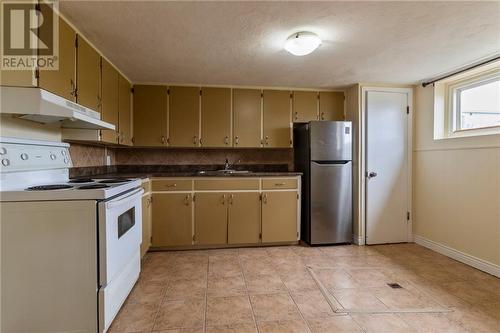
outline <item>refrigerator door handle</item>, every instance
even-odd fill
[[[320,165],[324,165],[341,164],[346,164],[352,161],[348,160],[337,160],[331,161],[325,160],[327,161],[311,161],[312,163]]]

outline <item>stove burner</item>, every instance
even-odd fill
[[[72,183],[76,184],[81,183],[87,183],[94,182],[94,180],[89,178],[81,178],[79,179],[73,179],[69,180],[69,183]]]
[[[89,185],[84,185],[77,188],[78,189],[97,189],[104,188],[108,188],[111,186],[104,184],[91,184]]]
[[[122,183],[132,181],[131,179],[123,178],[114,178],[116,179],[101,180],[97,182],[100,183],[111,184],[116,183]]]
[[[26,190],[31,191],[38,191],[51,190],[70,189],[74,187],[72,185],[56,184],[54,185],[44,185],[28,187]]]

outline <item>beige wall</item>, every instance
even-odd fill
[[[359,128],[361,112],[360,101],[360,86],[357,84],[346,90],[346,120],[352,121],[353,125],[352,135],[353,141],[353,185],[353,234],[356,240],[361,236],[360,229],[361,229],[360,225],[361,223],[360,218],[361,214],[360,197],[361,192],[359,187],[360,185],[359,179],[360,175],[359,158],[360,151],[359,146],[359,134],[360,136]]]
[[[14,118],[10,115],[2,114],[0,116],[0,136],[38,140],[61,141],[61,131],[59,125],[45,125],[26,120]]]
[[[494,264],[500,265],[500,135],[439,140],[433,140],[433,86],[416,88],[414,121],[413,184],[413,233],[417,235]]]

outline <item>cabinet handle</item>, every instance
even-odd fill
[[[190,194],[187,194],[184,200],[184,204],[187,206],[189,206],[190,200]]]
[[[233,194],[230,194],[229,199],[229,204],[232,205],[233,204],[233,200],[234,196]]]
[[[265,145],[269,145],[268,139],[269,141],[269,136],[265,136],[265,140],[264,141]]]
[[[275,186],[282,186],[286,185],[286,183],[275,183]]]
[[[239,143],[239,136],[235,136],[235,145],[238,145]]]
[[[223,204],[221,205],[225,205],[226,195],[225,193],[222,197],[221,203]]]
[[[224,140],[224,144],[227,145],[229,144],[229,137],[227,136],[225,136]]]
[[[164,187],[172,188],[173,186],[173,188],[177,187],[177,184],[175,183],[171,184],[164,185],[166,186]]]
[[[267,195],[265,192],[262,197],[263,203],[266,204],[267,204]]]
[[[102,105],[102,100],[100,96],[99,95],[95,96],[97,97],[97,108],[100,108]]]
[[[199,140],[200,145],[204,144],[203,143],[203,141],[201,137]]]
[[[76,89],[73,79],[70,79],[70,94],[71,96],[75,96],[76,94]]]
[[[161,143],[164,144],[166,143],[166,139],[163,135],[161,138]]]
[[[325,120],[324,116],[324,112],[321,112],[321,120]]]
[[[195,146],[198,142],[197,136],[193,136],[193,143]]]

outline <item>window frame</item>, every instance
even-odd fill
[[[485,130],[496,129],[500,129],[500,125],[496,125],[462,129],[461,126],[460,96],[462,91],[500,80],[500,70],[495,71],[467,77],[458,81],[452,82],[447,86],[448,102],[448,107],[446,108],[448,111],[448,132],[450,136],[464,132],[477,132],[477,135],[481,135],[480,133]]]

